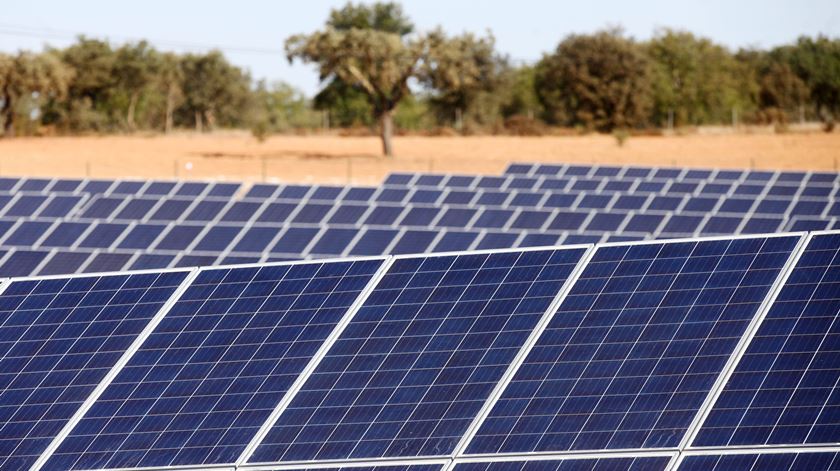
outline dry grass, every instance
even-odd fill
[[[0,174],[22,176],[179,178],[341,183],[351,182],[374,184],[391,171],[460,172],[498,174],[509,162],[524,161],[701,167],[817,170],[836,171],[840,157],[840,134],[765,134],[697,135],[666,137],[632,137],[620,148],[612,136],[532,137],[398,137],[395,142],[397,157],[390,159],[379,157],[380,143],[375,137],[314,136],[310,137],[278,136],[261,143],[243,132],[208,135],[75,137],[30,138],[0,140]]]

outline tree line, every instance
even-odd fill
[[[0,54],[0,118],[6,136],[15,134],[156,131],[191,128],[201,131],[222,127],[250,128],[259,136],[275,132],[330,127],[380,129],[386,153],[390,153],[390,136],[395,130],[437,132],[539,134],[549,126],[604,132],[652,128],[669,128],[738,122],[787,124],[792,121],[823,121],[830,130],[840,109],[840,40],[826,37],[802,37],[793,43],[769,49],[734,50],[686,31],[661,29],[646,41],[637,41],[617,29],[570,35],[535,63],[519,64],[497,51],[492,33],[449,35],[440,29],[420,33],[398,3],[350,4],[331,11],[322,29],[288,38],[285,44],[287,59],[316,64],[322,84],[320,92],[310,98],[284,82],[255,81],[248,72],[228,62],[221,52],[176,54],[157,50],[145,41],[117,45],[83,36],[66,48],[49,48],[39,53]]]

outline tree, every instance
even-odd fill
[[[3,119],[4,136],[11,137],[15,135],[15,123],[18,112],[18,105],[21,100],[35,96],[40,98],[55,97],[63,97],[66,93],[70,73],[61,63],[57,57],[49,52],[41,54],[34,54],[27,52],[21,52],[14,56],[0,55],[0,98],[3,102],[0,106],[0,115]]]
[[[426,52],[426,38],[406,40],[396,34],[374,30],[352,29],[341,31],[328,28],[309,35],[298,35],[290,37],[286,42],[286,51],[289,61],[299,58],[305,62],[318,63],[320,79],[325,81],[337,78],[362,90],[371,106],[374,118],[379,121],[384,155],[393,156],[393,112],[399,102],[410,93],[407,81],[417,73],[418,64]]]
[[[800,37],[794,45],[777,48],[769,53],[777,60],[786,63],[804,82],[808,87],[810,96],[818,115],[824,122],[832,122],[840,112],[840,39],[832,39],[822,36],[816,38]]]
[[[420,72],[421,80],[437,94],[431,100],[432,105],[446,118],[456,116],[456,129],[463,128],[463,114],[480,115],[475,108],[483,101],[487,101],[487,95],[481,100],[483,92],[494,92],[499,87],[503,70],[507,68],[507,64],[495,51],[495,40],[491,33],[483,38],[467,33],[451,38],[446,37],[442,30],[437,30],[429,35],[429,52]],[[494,103],[494,108],[498,112],[498,104]]]
[[[80,131],[113,129],[116,118],[114,102],[117,86],[114,70],[115,54],[109,43],[80,36],[76,43],[60,51],[54,51],[60,56],[63,63],[73,71],[73,79],[69,84],[66,100],[53,103],[45,115],[47,122],[55,122],[72,131]]]
[[[622,36],[619,30],[609,30],[590,35],[570,35],[560,43],[553,54],[544,56],[536,68],[535,86],[541,102],[545,108],[545,119],[552,123],[564,125],[578,125],[601,131],[611,131],[616,128],[640,126],[646,123],[651,104],[650,89],[650,65],[648,60],[635,42]]]
[[[157,78],[159,86],[165,96],[164,119],[164,132],[168,134],[174,129],[174,115],[176,106],[182,102],[184,97],[182,86],[184,76],[181,62],[176,54],[170,53],[165,53],[160,56],[160,60]]]
[[[413,32],[415,26],[404,13],[399,3],[391,3],[355,4],[349,1],[344,7],[331,10],[325,26],[338,31],[347,31],[352,29],[373,30],[396,34],[403,37]],[[313,101],[315,108],[329,113],[329,122],[341,127],[364,125],[369,126],[374,124],[373,112],[365,93],[360,87],[343,81],[337,77],[332,77],[316,95]]]
[[[332,9],[326,26],[339,31],[347,31],[353,29],[369,29],[396,34],[400,36],[406,36],[414,31],[414,26],[410,19],[405,15],[400,4],[392,2],[377,2],[371,5],[361,4],[348,3],[340,9]]]
[[[743,111],[751,107],[753,92],[738,78],[750,73],[748,69],[743,69],[728,50],[706,38],[699,38],[689,32],[666,29],[657,32],[654,37],[646,46],[646,50],[653,64],[654,120],[659,125],[675,126],[691,124],[695,125],[725,122],[729,120],[734,109]]]
[[[118,87],[127,94],[129,98],[127,108],[125,112],[125,120],[127,128],[133,131],[136,127],[135,119],[136,109],[142,93],[146,90],[153,81],[158,72],[160,66],[157,52],[145,41],[141,41],[135,44],[125,44],[116,51],[113,71]]]
[[[240,69],[230,64],[219,51],[212,51],[206,54],[189,54],[183,57],[181,65],[184,78],[183,87],[185,98],[183,112],[193,117],[196,130],[213,129],[218,123],[231,124],[240,124],[251,99],[250,77]]]

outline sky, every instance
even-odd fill
[[[0,23],[0,51],[11,52],[21,49],[40,50],[44,45],[65,46],[78,34],[108,39],[117,44],[130,40],[147,39],[159,49],[183,52],[208,50],[214,46],[220,48],[232,62],[250,71],[254,78],[286,81],[311,96],[320,88],[314,66],[299,63],[289,64],[283,53],[283,42],[289,35],[311,32],[322,27],[331,8],[341,7],[346,1],[310,0],[243,0],[229,1],[207,0],[145,0],[141,3],[109,0],[41,0],[12,2],[4,8]],[[799,36],[822,34],[840,38],[840,2],[836,0],[634,0],[574,0],[518,0],[512,1],[408,0],[402,2],[404,10],[421,32],[439,26],[451,34],[493,31],[498,51],[517,61],[534,61],[553,49],[567,34],[592,32],[607,27],[622,26],[628,35],[640,40],[649,39],[659,27],[685,29],[710,38],[731,48],[750,47],[768,48],[793,41]]]

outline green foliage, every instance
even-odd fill
[[[776,61],[788,65],[795,74],[805,83],[808,88],[813,105],[819,117],[826,122],[832,122],[840,112],[840,39],[832,39],[822,36],[816,38],[800,37],[794,45],[784,46],[775,49],[770,52],[770,56]]]
[[[544,117],[549,123],[567,126],[581,126],[590,130],[609,131],[618,127],[639,127],[646,124],[651,106],[650,62],[637,43],[622,36],[621,31],[611,30],[589,35],[570,35],[559,44],[554,54],[544,56],[537,66],[535,84],[537,94],[545,110]]]
[[[653,63],[653,95],[654,101],[653,122],[660,126],[674,126],[697,125],[725,122],[730,118],[733,108],[744,111],[752,108],[754,92],[740,80],[742,76],[751,72],[747,69],[743,69],[733,55],[725,48],[705,38],[699,38],[689,32],[665,29],[658,32],[646,46],[647,53]]]
[[[361,4],[355,4],[348,2],[343,8],[331,10],[327,26],[336,30],[365,29],[375,30],[404,36],[414,31],[414,25],[404,13],[400,4],[391,2],[378,2],[371,5]]]
[[[454,122],[455,128],[460,129],[474,125],[488,125],[500,118],[499,113],[500,103],[493,98],[499,98],[498,92],[503,82],[502,76],[507,67],[506,62],[495,51],[495,40],[491,34],[481,38],[470,33],[448,38],[443,31],[438,29],[429,35],[429,52],[419,71],[419,78],[433,93],[430,99],[430,104],[435,113],[440,124],[447,125]]]
[[[4,133],[7,137],[15,135],[19,127],[29,128],[27,122],[40,108],[40,104],[48,101],[61,99],[66,95],[71,73],[53,53],[47,52],[40,54],[35,54],[27,52],[21,52],[14,56],[0,54],[0,119],[2,119]],[[27,119],[20,124],[19,118]]]

